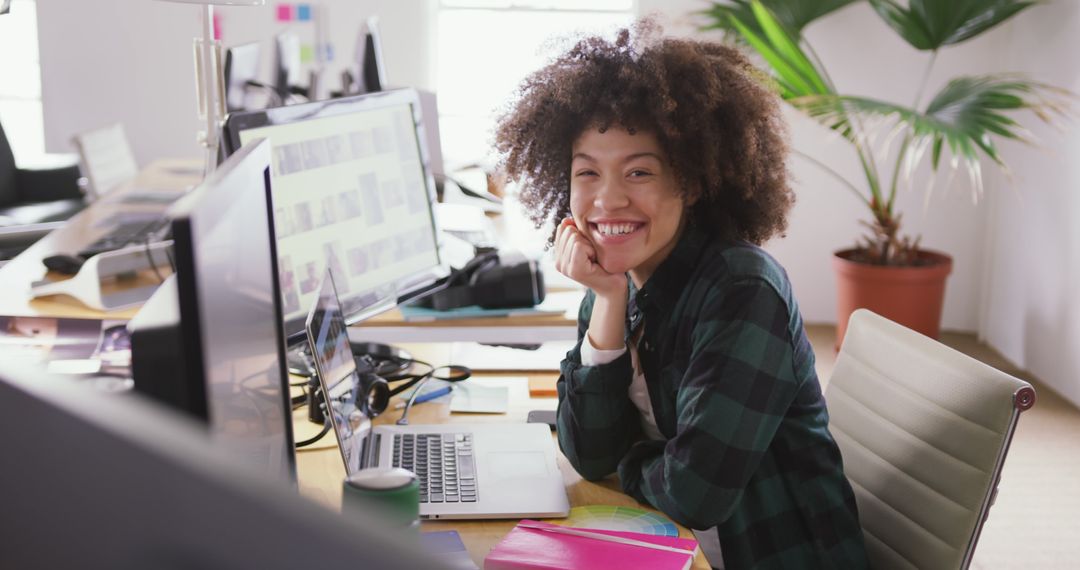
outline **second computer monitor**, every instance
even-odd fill
[[[248,101],[249,83],[257,80],[259,68],[259,44],[254,42],[231,47],[227,50],[224,65],[224,78],[225,82],[227,110],[231,112],[241,111],[250,108]]]
[[[430,288],[450,271],[440,256],[439,239],[434,216],[435,188],[428,164],[420,99],[414,90],[397,90],[231,115],[224,130],[230,151],[259,137],[272,141],[274,178],[273,202],[286,333],[291,340],[303,340],[305,319],[327,267],[333,269],[347,320],[351,323],[393,306],[397,302]]]
[[[356,59],[360,92],[365,93],[377,92],[386,89],[385,66],[383,62],[383,53],[378,21],[378,17],[370,16],[361,27],[357,42]]]
[[[299,36],[292,32],[284,32],[277,35],[274,40],[275,44],[274,75],[273,86],[282,104],[286,103],[294,88],[299,86],[301,75],[301,46]]]
[[[285,367],[285,350],[273,231],[269,208],[270,144],[260,141],[231,156],[200,186],[177,201],[168,212],[172,220],[176,271],[128,324],[132,334],[132,362],[135,390],[204,421],[214,441],[242,460],[285,481],[293,481],[295,472],[289,390]]]

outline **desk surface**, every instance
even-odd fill
[[[127,319],[133,316],[138,309],[129,309],[105,313],[86,307],[73,298],[58,296],[36,299],[30,297],[31,283],[46,277],[46,271],[42,263],[43,258],[60,253],[73,253],[109,231],[109,226],[95,227],[102,221],[121,212],[163,212],[168,206],[126,204],[118,203],[113,197],[135,189],[181,192],[202,180],[200,162],[187,159],[157,160],[142,170],[135,181],[106,195],[69,220],[63,227],[50,233],[5,265],[0,270],[0,315]],[[148,275],[140,277],[141,281],[130,282],[127,286],[152,285],[157,279]],[[62,279],[63,275],[53,274],[49,278]]]
[[[340,510],[341,485],[345,475],[344,468],[333,434],[329,433],[311,448],[297,451],[298,482],[301,494],[334,510]],[[410,413],[410,423],[484,423],[525,422],[528,411],[536,409],[555,409],[558,401],[554,398],[530,398],[524,402],[511,400],[508,414],[450,414],[448,404],[434,402],[417,405]],[[631,507],[658,512],[621,492],[617,479],[613,477],[597,482],[590,482],[581,478],[561,453],[557,452],[559,466],[572,506],[597,505],[610,505]],[[422,522],[422,531],[458,530],[470,555],[479,567],[483,568],[483,559],[492,547],[504,537],[516,524],[516,520],[441,520]],[[445,362],[449,352],[445,345],[417,344],[402,346],[433,363]],[[318,428],[307,420],[305,407],[293,414],[297,441],[318,433]],[[375,420],[375,424],[391,423],[399,418],[402,412],[393,408],[396,398],[387,412]],[[710,568],[704,557],[699,553],[692,568]],[[680,536],[693,538],[692,532],[680,526]],[[526,374],[549,377],[554,374]]]

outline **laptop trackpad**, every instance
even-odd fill
[[[490,472],[497,479],[510,479],[544,477],[548,475],[544,454],[540,452],[492,452],[487,458]]]

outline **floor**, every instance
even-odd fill
[[[971,569],[982,570],[1080,568],[1080,411],[1034,378],[1010,365],[993,349],[976,341],[973,334],[943,333],[943,343],[1001,370],[1031,382],[1039,393],[1036,405],[1021,416],[1005,465],[998,497],[981,536]],[[830,376],[834,361],[835,330],[832,326],[810,325],[807,330],[818,359],[818,372],[824,386]]]

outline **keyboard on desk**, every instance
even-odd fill
[[[143,245],[167,239],[171,228],[169,218],[162,217],[149,220],[141,220],[122,223],[112,229],[108,233],[78,252],[77,256],[87,259],[100,253],[117,250],[132,245]]]
[[[472,445],[473,439],[472,434],[453,434],[395,434],[393,445],[393,467],[401,467],[415,473],[419,479],[420,503],[477,502],[476,472]]]

